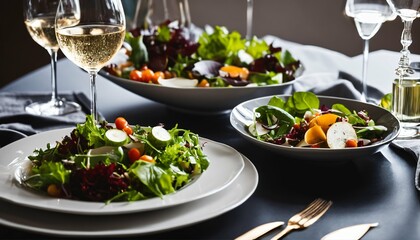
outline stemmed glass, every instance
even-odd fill
[[[123,8],[120,0],[96,0],[92,1],[72,0],[61,0],[56,15],[56,32],[58,43],[66,57],[74,63],[89,73],[90,81],[91,109],[91,114],[95,122],[97,121],[96,94],[96,79],[98,71],[110,61],[116,54],[121,47],[125,36],[125,17]]]
[[[151,17],[151,21],[152,25],[158,25],[168,20],[177,22],[178,27],[184,28],[188,29],[191,25],[191,19],[188,0],[152,0],[153,4]]]
[[[59,49],[55,33],[55,16],[59,0],[23,0],[24,18],[24,22],[30,35],[34,41],[47,50],[50,56],[51,68],[51,86],[52,90],[51,99],[46,102],[35,102],[25,107],[25,111],[26,111],[32,114],[52,116],[57,115],[61,115],[77,111],[81,109],[78,104],[58,97],[57,84],[57,75],[56,70],[57,56]]]
[[[398,64],[398,68],[396,70],[397,75],[402,78],[404,75],[413,73],[413,71],[410,67],[409,58],[410,51],[408,49],[412,42],[411,31],[412,24],[414,20],[418,17],[420,5],[420,0],[409,0],[411,1],[403,0],[387,0],[387,1],[391,7],[401,19],[404,25],[404,28],[401,35],[401,43],[403,47],[401,51],[402,56],[401,57]]]
[[[369,45],[369,41],[379,30],[383,22],[388,21],[394,20],[396,18],[396,14],[394,12],[385,0],[347,0],[345,10],[346,15],[353,18],[359,35],[364,41],[363,59],[362,76],[362,82],[361,101],[368,101],[367,90],[367,69],[368,65]]]

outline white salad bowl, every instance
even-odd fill
[[[172,87],[155,84],[140,82],[114,76],[103,70],[100,70],[99,74],[117,85],[135,94],[165,105],[176,110],[197,114],[215,114],[228,112],[239,103],[254,98],[274,94],[279,94],[283,92],[284,88],[292,84],[295,80],[277,85],[257,86],[227,87],[212,87],[208,88],[192,87]]]
[[[400,121],[391,113],[385,109],[375,105],[354,100],[335,97],[318,96],[320,102],[320,106],[325,105],[329,107],[336,103],[340,103],[347,107],[350,111],[357,110],[355,111],[366,110],[371,118],[374,120],[377,125],[382,125],[386,127],[387,131],[383,140],[374,143],[370,145],[360,147],[337,149],[321,148],[299,147],[294,147],[270,143],[259,140],[253,136],[248,131],[248,125],[252,123],[253,115],[253,110],[258,107],[268,103],[272,96],[267,96],[246,101],[236,106],[232,111],[230,115],[230,122],[236,131],[247,140],[253,143],[258,147],[261,147],[284,156],[278,159],[292,159],[300,161],[308,160],[314,162],[319,162],[338,163],[350,160],[357,160],[364,159],[379,151],[382,148],[386,146],[397,137],[400,130]],[[290,95],[278,95],[286,100]]]

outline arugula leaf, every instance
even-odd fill
[[[65,169],[64,165],[60,162],[44,162],[41,166],[32,168],[32,175],[25,179],[24,183],[28,186],[35,189],[46,189],[49,185],[54,184],[59,186],[63,184],[68,183],[71,171],[66,169]]]
[[[97,148],[103,146],[105,146],[105,135],[106,129],[104,128],[99,128],[94,121],[92,116],[87,114],[85,124],[77,124],[76,129],[78,133],[88,140],[89,146],[93,146],[93,148]]]
[[[161,198],[163,195],[171,193],[175,191],[174,187],[172,185],[172,178],[170,174],[165,171],[161,168],[151,163],[143,161],[137,161],[129,168],[129,173],[130,179],[134,180],[134,181],[138,180],[145,186],[155,195]]]
[[[127,159],[125,159],[125,157],[124,152],[122,147],[115,147],[105,146],[92,150],[94,153],[90,154],[77,154],[74,156],[72,158],[76,165],[84,168],[93,167],[98,164],[101,163],[108,165],[112,163],[120,163]],[[97,154],[95,154],[95,151],[96,150],[97,153],[99,151],[103,153]]]

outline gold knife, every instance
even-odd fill
[[[257,238],[274,229],[284,224],[284,222],[278,221],[274,222],[272,222],[260,225],[252,229],[240,236],[234,239],[237,240],[252,240]]]
[[[347,227],[339,229],[328,234],[324,236],[321,240],[358,240],[362,238],[371,227],[375,227],[379,225],[378,223],[369,223],[367,224],[361,224]]]

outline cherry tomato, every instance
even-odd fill
[[[357,144],[357,140],[353,139],[348,139],[346,142],[346,147],[357,147],[358,143]]]
[[[128,152],[128,156],[131,163],[132,161],[132,163],[140,159],[141,155],[140,150],[137,148],[131,148]]]
[[[164,78],[167,79],[175,77],[176,76],[169,71],[164,71]]]
[[[60,188],[55,184],[50,184],[47,189],[47,194],[53,197],[59,197],[61,194],[62,193]]]
[[[138,70],[135,69],[131,71],[129,75],[129,78],[132,80],[138,81],[142,81],[142,72]]]
[[[156,71],[152,77],[152,82],[156,84],[158,84],[158,80],[165,77],[165,74],[163,72],[159,71],[157,71],[157,73]]]
[[[142,155],[139,159],[147,162],[154,163],[155,163],[155,161],[152,156],[148,155]]]
[[[356,139],[348,139],[346,142],[346,147],[357,147],[358,145],[358,143]]]
[[[117,117],[114,123],[115,123],[116,128],[122,130],[127,126],[128,126],[128,123],[126,119],[122,117]]]
[[[133,129],[128,125],[126,125],[122,130],[128,134],[128,135],[132,135],[133,133]]]
[[[148,69],[145,69],[141,71],[142,76],[142,80],[141,81],[149,83],[147,82],[151,82],[154,75],[154,72],[152,70]]]

